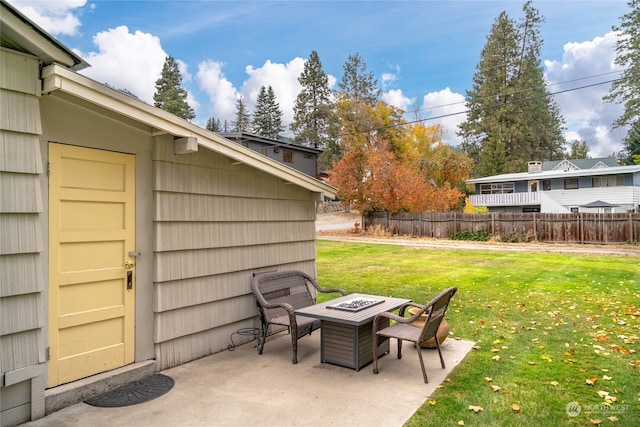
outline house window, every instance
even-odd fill
[[[543,180],[542,183],[542,187],[543,191],[550,191],[551,189],[551,180]]]
[[[564,180],[564,189],[578,189],[578,178],[568,178]]]
[[[312,159],[313,157],[314,156],[310,154],[306,154],[305,152],[304,157],[306,159]]]
[[[480,185],[480,194],[495,194],[514,193],[515,184],[512,182],[510,183],[483,184]]]
[[[289,163],[293,163],[293,151],[283,150],[283,162]]]
[[[592,177],[592,187],[605,187],[624,186],[624,177],[621,175],[608,175],[606,176],[596,176]]]

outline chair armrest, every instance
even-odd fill
[[[414,317],[418,318],[417,317],[425,312],[423,310],[425,306],[410,301],[402,305],[399,309],[399,315],[404,318],[404,313],[407,307],[413,307],[421,309],[422,310]]]
[[[377,331],[380,329],[378,327],[380,318],[387,318],[403,324],[408,324],[412,323],[416,320],[426,311],[426,307],[413,302],[408,302],[399,307],[399,316],[391,312],[383,312],[378,314],[374,317],[373,326],[373,331]],[[415,314],[409,317],[404,317],[404,312],[407,307],[414,307],[422,309]]]
[[[288,303],[282,302],[274,303],[270,303],[265,300],[264,299],[264,303],[261,303],[260,306],[264,309],[271,309],[282,308],[286,310],[289,314],[290,316],[294,314],[294,310],[292,305]]]
[[[338,288],[334,289],[327,289],[321,288],[318,284],[318,287],[316,288],[319,292],[326,293],[339,293],[343,296],[347,296],[347,292],[343,290]]]

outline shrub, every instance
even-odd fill
[[[488,241],[490,237],[488,232],[481,230],[477,232],[473,232],[468,230],[463,230],[450,235],[450,239],[455,240],[459,240],[482,241]]]

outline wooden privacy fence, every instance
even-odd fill
[[[506,213],[466,214],[458,212],[427,212],[414,214],[410,213],[391,214],[386,212],[373,212],[362,218],[365,229],[378,225],[387,231],[396,235],[404,235],[413,237],[448,238],[456,233],[467,231],[472,233],[485,232],[493,236],[504,236],[515,233],[529,236],[538,241],[562,243],[590,243],[605,244],[636,243],[640,242],[640,213],[574,213],[560,214],[538,213]]]

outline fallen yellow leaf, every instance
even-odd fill
[[[457,424],[462,426],[466,424],[464,422],[463,420],[459,420]]]
[[[491,385],[490,387],[493,392],[496,392],[500,390],[502,388],[500,387],[495,385]]]
[[[500,359],[500,356],[498,355],[496,355],[492,357],[492,360],[497,361],[501,360]]]
[[[479,406],[470,405],[469,404],[468,409],[474,411],[476,413],[483,411],[483,407]]]
[[[537,364],[533,361],[528,361],[528,364],[530,365],[534,365]]]
[[[492,380],[492,378],[490,377],[485,377],[484,380],[486,382],[491,382]]]
[[[518,404],[514,403],[512,404],[510,405],[512,406],[510,406],[512,410],[516,412],[520,412],[520,406]]]
[[[551,385],[555,387],[556,387],[560,384],[556,381],[553,381],[549,383],[551,384]]]
[[[433,406],[434,404],[435,406],[437,402],[435,401],[437,400],[429,400],[428,403]]]
[[[603,422],[599,419],[589,419],[590,423],[595,425],[599,425]]]
[[[597,380],[597,378],[595,377],[590,377],[592,378],[588,378],[585,380],[587,385],[594,385],[594,384]]]

